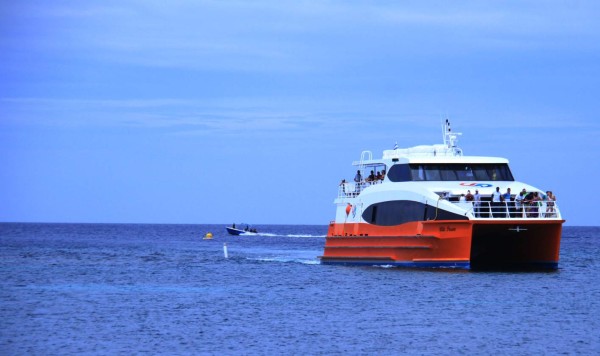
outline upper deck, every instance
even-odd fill
[[[560,219],[560,212],[555,201],[540,190],[520,182],[516,182],[508,165],[509,161],[504,158],[496,157],[464,156],[462,150],[456,146],[458,133],[452,133],[447,121],[444,130],[444,144],[438,145],[423,146],[401,149],[385,150],[381,159],[373,159],[371,151],[362,151],[360,160],[352,163],[359,168],[354,179],[348,181],[344,180],[340,183],[336,203],[341,206],[350,203],[354,205],[359,201],[364,202],[363,192],[374,192],[382,200],[400,199],[420,200],[441,209],[447,209],[471,219],[511,219],[515,218],[528,219]],[[490,200],[495,187],[499,187],[503,196],[508,188],[517,193],[499,204]],[[461,195],[474,194],[476,189],[481,192],[478,202],[461,201]],[[518,194],[524,187],[529,192],[537,192],[540,198],[533,201],[532,197],[521,199]],[[401,198],[396,192],[404,192]],[[408,183],[399,185],[394,183]]]

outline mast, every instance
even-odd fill
[[[462,156],[462,150],[457,146],[458,140],[458,136],[463,135],[460,133],[452,132],[450,123],[448,119],[446,119],[443,128],[443,142],[445,147],[455,156]]]

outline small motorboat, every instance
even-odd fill
[[[247,232],[247,231],[242,230],[235,228],[230,227],[226,227],[227,232],[232,235],[240,235]]]
[[[247,225],[246,229],[239,229],[235,227],[235,225],[231,227],[226,227],[227,232],[232,235],[251,234],[256,234],[257,232],[257,230],[253,228],[249,228]]]

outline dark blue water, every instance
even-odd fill
[[[0,355],[45,354],[128,354],[132,353],[167,354],[441,354],[471,353],[482,354],[599,354],[600,347],[600,227],[564,227],[559,270],[555,272],[483,272],[330,266],[319,265],[316,257],[322,253],[326,226],[257,226],[265,235],[229,237],[222,226],[191,225],[28,224],[0,224]],[[213,240],[201,240],[208,230],[216,236]],[[223,243],[228,245],[229,259],[224,258]]]

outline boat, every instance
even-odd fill
[[[554,270],[558,268],[560,244],[563,220],[553,194],[514,179],[507,159],[498,157],[466,156],[458,145],[458,134],[451,130],[450,123],[447,119],[442,126],[444,143],[400,149],[396,146],[390,150],[384,150],[381,159],[374,159],[371,151],[363,151],[359,161],[352,162],[358,174],[352,182],[341,180],[335,201],[336,215],[328,227],[321,264],[368,265],[433,268],[482,269],[531,269]]]
[[[257,233],[257,230],[248,226],[247,225],[246,229],[239,229],[235,227],[235,224],[233,224],[232,227],[226,227],[227,232],[232,235],[250,234],[254,234]]]
[[[226,227],[227,232],[232,235],[240,235],[247,232],[247,231],[242,230],[230,227]]]

